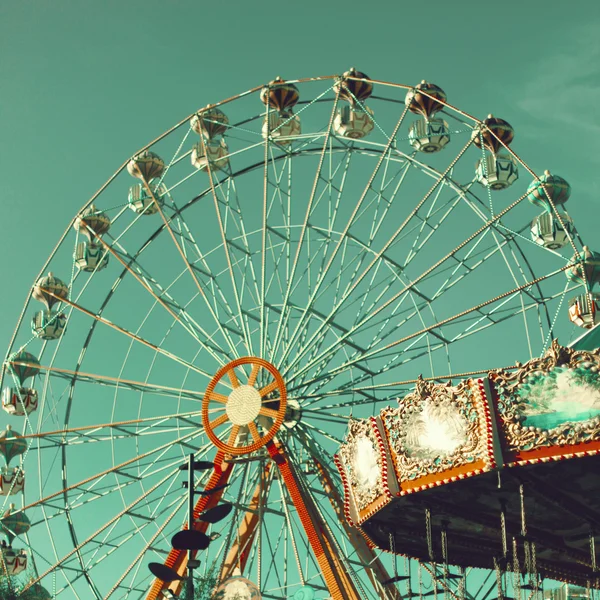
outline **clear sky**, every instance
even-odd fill
[[[375,79],[414,85],[424,78],[443,87],[451,103],[482,119],[489,113],[508,120],[516,131],[512,148],[539,174],[546,168],[570,181],[573,191],[569,209],[583,239],[598,251],[600,216],[600,117],[600,4],[596,0],[546,1],[530,0],[430,2],[313,0],[292,3],[230,0],[220,2],[136,0],[66,0],[13,2],[0,0],[0,267],[3,278],[0,325],[0,351],[3,355],[33,281],[69,221],[113,172],[138,149],[196,109],[278,77],[295,78],[341,73],[353,66]]]
[[[429,2],[310,0],[296,3],[239,1],[208,2],[140,0],[114,1],[69,0],[0,2],[0,224],[0,257],[4,282],[0,339],[7,341],[35,276],[71,217],[130,154],[193,110],[279,76],[290,78],[339,73],[354,65],[374,78],[410,84],[425,78],[443,87],[452,103],[481,118],[490,112],[509,121],[517,131],[513,147],[538,173],[548,168],[568,179],[573,187],[572,213],[584,239],[592,240],[600,223],[600,121],[596,108],[600,102],[600,4],[594,0],[576,0],[572,2],[529,0]]]
[[[2,183],[0,195],[0,253],[5,283],[0,324],[0,339],[7,341],[32,281],[70,218],[129,155],[194,109],[280,76],[289,78],[340,72],[353,65],[378,79],[410,84],[425,78],[442,86],[454,104],[481,118],[491,112],[508,120],[517,131],[513,148],[539,173],[547,167],[568,179],[573,187],[573,213],[584,239],[592,240],[599,223],[600,187],[597,175],[600,164],[600,119],[595,108],[600,102],[600,4],[592,0],[570,2],[529,0],[430,2],[305,0],[301,3],[267,2],[113,1],[36,1],[0,3],[0,174]]]

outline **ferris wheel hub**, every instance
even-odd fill
[[[231,422],[236,425],[244,426],[255,420],[259,415],[262,401],[260,393],[258,389],[250,385],[240,385],[229,394],[226,406],[226,412]]]
[[[209,439],[222,451],[235,456],[254,452],[271,441],[283,423],[286,416],[287,394],[285,383],[277,368],[266,360],[251,355],[234,360],[223,366],[210,381],[203,398],[202,413],[203,426]],[[231,389],[227,394],[220,392],[223,386],[227,386]]]

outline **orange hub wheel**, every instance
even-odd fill
[[[256,357],[243,357],[230,362],[218,371],[208,385],[202,402],[202,422],[208,437],[220,450],[232,455],[240,455],[254,452],[272,440],[283,422],[286,410],[287,394],[284,381],[277,369],[269,362]],[[242,433],[247,433],[247,444],[240,440]],[[240,369],[244,365],[248,365],[247,370]],[[263,382],[259,387],[258,381]],[[265,370],[266,375],[260,371]],[[249,375],[245,374],[250,369]]]

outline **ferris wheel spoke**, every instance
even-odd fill
[[[388,153],[389,153],[397,133],[408,111],[408,107],[405,106],[389,140],[382,152],[372,173],[365,187],[358,200],[348,221],[335,246],[327,263],[315,285],[307,301],[307,307],[311,306],[327,274],[332,266],[367,195]],[[301,329],[304,325],[307,309],[305,309],[301,316],[291,337],[286,350],[281,357],[280,364],[284,364],[288,355],[291,351]],[[281,372],[285,378],[293,363],[298,361],[294,360],[287,364],[286,368]]]
[[[233,367],[227,370],[227,375],[231,383],[231,385],[234,389],[238,387],[239,387],[240,383],[237,375]]]
[[[404,165],[401,164],[398,170],[391,178],[386,186],[381,185],[380,190],[376,197],[375,214],[374,214],[367,245],[371,246],[380,231],[391,208],[393,203],[401,190],[412,165],[412,161],[407,158]],[[398,179],[393,188],[389,199],[383,196],[384,191],[396,181]],[[368,208],[365,207],[365,214]],[[383,203],[383,209],[380,208]],[[389,154],[387,163],[389,162]],[[389,166],[386,163],[386,168]]]
[[[278,389],[279,385],[276,379],[269,384],[263,387],[259,390],[260,396],[263,398],[272,392],[273,392]]]
[[[491,218],[481,227],[475,232],[469,236],[459,245],[422,273],[410,283],[370,313],[363,318],[345,334],[340,338],[343,340],[350,336],[385,309],[401,297],[407,294],[409,290],[432,273],[449,259],[454,257],[459,251],[485,232],[501,218],[521,202],[527,195],[523,195],[511,204]],[[295,372],[291,377],[291,379],[295,378],[312,367],[316,362],[319,362],[331,355],[333,348],[329,346],[309,363]]]
[[[424,321],[421,311],[425,308],[431,309],[431,299],[419,293],[417,297],[424,299],[419,302],[410,293],[403,296],[390,314],[377,321],[372,322],[361,330],[363,335],[370,330],[374,330],[370,335],[371,343],[364,349],[357,348],[354,343],[349,345],[354,351],[354,355],[363,354],[368,350],[380,343],[394,333],[387,326],[393,318],[395,329],[399,329],[404,324],[409,322],[415,316]],[[393,280],[382,281],[377,284],[374,282],[379,266],[374,270],[367,292],[362,297],[356,293],[356,300],[346,305],[346,312],[352,311],[352,304],[360,301],[360,307],[353,312],[358,315],[354,320],[354,327],[363,313],[371,313],[377,306],[379,302],[393,285]],[[371,302],[369,307],[365,309],[367,299],[370,293],[376,291],[378,287],[383,287]],[[400,311],[401,305],[409,297],[414,307]],[[320,342],[316,344],[307,361],[311,361],[315,356],[315,350],[321,346]],[[324,360],[314,374],[318,375],[327,366]],[[342,338],[339,343],[347,343]],[[399,319],[404,311],[404,318]],[[306,379],[303,375],[300,380]],[[344,334],[349,330],[345,329]],[[332,320],[332,325],[336,324]],[[297,383],[294,387],[298,387]]]
[[[274,360],[280,342],[280,338],[283,333],[282,327],[287,318],[288,305],[290,298],[291,290],[303,245],[304,239],[317,190],[332,130],[332,127],[339,100],[339,90],[336,94],[320,154],[318,163],[302,226],[301,226],[299,239],[296,245],[296,250],[289,275],[286,290],[283,299],[280,319],[274,337],[271,360]]]
[[[62,302],[74,308],[99,322],[104,324],[138,342],[193,371],[210,379],[212,376],[208,373],[189,363],[183,359],[151,343],[140,336],[133,333],[100,316],[69,300],[64,298],[59,298],[49,290],[45,290],[49,295],[58,299]]]
[[[465,259],[461,260],[455,257],[456,267],[450,266],[438,272],[441,274],[446,270],[451,270],[452,272],[432,296],[429,298],[419,293],[418,296],[424,299],[420,302],[416,301],[410,293],[402,297],[401,301],[409,297],[409,294],[414,306],[414,310],[400,322],[396,320],[397,328],[409,321],[415,315],[420,314],[424,308],[431,308],[434,301],[442,296],[442,294],[458,283],[462,279],[473,272],[487,260],[500,250],[503,245],[492,246],[491,250],[483,249],[479,254],[485,251],[485,255],[476,263],[467,266],[466,261],[476,247],[472,248]],[[373,323],[362,330],[377,329],[372,342],[369,346],[370,348],[382,342],[388,337],[392,335],[392,331],[387,328],[387,332],[382,334],[385,331],[391,317],[391,315]],[[375,309],[381,296],[365,311],[368,313]],[[460,274],[458,278],[451,279],[459,271],[462,266],[464,268],[464,272]],[[395,319],[397,319],[399,312],[395,309],[393,313]],[[478,243],[482,241],[484,237],[480,237]],[[505,239],[504,244],[508,243]]]
[[[390,390],[390,394],[397,395],[403,394],[409,392],[412,386],[420,380],[416,379],[408,379],[401,381],[385,382],[357,387],[340,388],[317,394],[305,394],[294,398],[302,400],[312,400],[314,404],[320,402],[332,397],[336,397],[342,394],[350,395],[364,391],[379,390]],[[498,367],[491,367],[489,368],[480,370],[442,375],[422,378],[422,381],[431,381],[440,382],[458,379],[465,379],[473,376],[487,374]],[[355,406],[363,404],[370,404],[374,401],[370,398],[364,400],[343,402],[337,402],[334,404],[324,405],[319,409],[324,411],[335,409]],[[510,366],[502,367],[502,370],[513,370],[518,368],[515,364]],[[389,402],[389,395],[386,394],[386,396],[382,401]],[[309,408],[305,411],[311,412]]]
[[[303,350],[297,353],[295,359],[291,361],[283,372],[284,376],[299,362],[306,353],[306,349],[321,333],[325,326],[336,313],[346,300],[378,262],[382,256],[389,248],[396,238],[404,229],[418,211],[435,191],[439,185],[443,183],[447,175],[471,145],[473,141],[469,140],[455,158],[418,203],[408,216],[399,227],[386,242],[381,249],[375,256],[363,272],[353,282],[349,284],[341,299],[336,303],[327,318],[321,326],[317,328]],[[348,232],[350,222],[344,234],[345,236]],[[395,137],[397,130],[396,128],[392,137]],[[380,162],[384,155],[381,155]]]
[[[423,338],[426,334],[414,339],[412,344],[404,348],[400,354],[396,353],[392,354],[393,358],[379,370],[383,372],[392,367],[397,369],[403,365],[423,356],[429,355],[434,351],[442,348],[450,342],[441,342],[435,347],[428,346],[425,351],[413,348],[416,342]],[[326,396],[330,394],[343,394],[350,391],[365,395],[365,390],[370,389],[376,389],[380,386],[376,385],[361,387],[353,387],[353,385],[372,379],[373,374],[369,372],[365,372],[364,374],[353,377],[351,381],[341,385],[333,392],[323,392],[307,394],[301,394],[301,398],[314,398],[313,403],[318,401],[321,396]],[[325,363],[313,375],[309,381],[298,383],[288,391],[293,391],[305,389],[310,385],[315,392],[338,377],[337,372],[325,371]],[[387,396],[381,399],[368,395],[364,401],[357,401],[356,405],[366,404],[375,402],[388,401]],[[353,354],[353,358],[361,357],[365,352]],[[416,311],[404,321],[409,321],[416,313]],[[414,352],[409,356],[408,351]],[[398,360],[401,355],[403,360]],[[352,404],[346,403],[345,406]]]
[[[270,105],[268,101],[266,104],[266,114],[267,134],[264,139],[263,192],[262,204],[261,235],[261,268],[259,302],[260,319],[259,328],[259,356],[265,356],[265,343],[266,332],[265,309],[266,273],[267,251],[267,226],[268,204],[268,181],[269,159],[269,146],[271,134],[270,129],[271,118],[270,117]]]
[[[432,330],[450,322],[457,320],[465,315],[478,310],[484,307],[519,293],[523,290],[560,273],[567,269],[568,265],[548,274],[528,282],[496,297],[488,300],[448,318],[438,322],[419,331],[399,339],[380,348],[372,350],[361,357],[356,358],[338,367],[334,368],[331,372],[336,374],[345,371],[353,365],[359,362],[376,356],[384,352],[405,342],[427,333]]]
[[[244,334],[245,343],[247,352],[252,353],[251,337],[245,324],[242,307],[235,275],[233,269],[233,263],[225,228],[219,206],[219,202],[212,169],[211,161],[207,161],[207,171],[216,215],[219,227],[223,249],[228,267],[229,277],[230,277],[240,325]],[[200,138],[203,151],[206,155],[207,151],[204,139],[201,135]]]
[[[44,365],[39,365],[39,369],[52,375],[69,382],[78,381],[84,383],[99,384],[111,387],[122,387],[136,391],[150,392],[169,397],[185,398],[191,400],[198,400],[202,398],[203,392],[181,388],[172,387],[126,379],[118,377],[114,377],[66,369]],[[27,363],[23,363],[18,361],[10,361],[4,364],[9,364],[27,366]],[[188,413],[197,415],[197,411]],[[214,396],[221,396],[219,393]]]
[[[364,246],[369,249],[374,243],[375,238],[386,218],[396,198],[402,187],[410,167],[409,161],[399,166],[395,173],[390,176],[388,182],[388,171],[390,168],[390,161],[391,155],[389,152],[386,157],[385,164],[379,188],[374,194],[373,198],[370,202],[366,202],[356,219],[357,223],[362,217],[367,218],[371,221],[369,236]],[[346,283],[346,288],[350,287],[355,280],[361,267],[367,258],[368,253],[363,253],[358,256],[358,260],[353,272]],[[338,286],[333,302],[334,306],[338,301],[342,278],[338,278]],[[387,191],[387,188],[393,185],[397,178],[398,180],[389,197],[383,194]],[[356,237],[349,233],[348,238],[354,241]],[[369,218],[368,213],[372,210],[374,214]]]
[[[253,305],[258,304],[260,296],[257,275],[252,257],[252,253],[240,203],[236,184],[235,176],[231,175],[227,180],[227,186],[224,191],[221,181],[217,183],[216,190],[220,192],[225,209],[237,231],[233,235],[229,235],[230,252],[237,250],[243,254],[243,265],[240,269],[242,279],[240,287],[240,303],[244,307],[244,295],[249,293],[253,298]],[[248,334],[248,340],[252,343],[247,320],[245,324]],[[235,262],[238,267],[242,263],[239,260]],[[253,355],[252,344],[248,350]],[[251,276],[246,275],[248,270]]]
[[[96,239],[124,268],[155,300],[159,304],[189,333],[193,336],[195,340],[203,346],[220,364],[224,364],[223,359],[217,356],[214,350],[201,339],[190,327],[188,323],[184,322],[187,317],[181,317],[186,311],[181,311],[179,315],[173,310],[165,300],[155,293],[151,286],[147,284],[141,276],[133,270],[129,264],[100,236],[95,236],[95,233],[87,226],[90,231],[90,235],[94,235]],[[207,338],[210,339],[210,336],[200,328],[200,332]]]
[[[129,574],[142,559],[152,545],[163,532],[166,527],[172,520],[187,500],[184,496],[175,507],[175,508],[159,527],[132,562],[128,566],[120,577],[109,591],[104,597],[104,600],[108,600],[121,585]]]
[[[506,258],[503,252],[503,248],[507,246],[512,250],[510,246],[510,240],[505,239],[501,242],[495,238],[495,243],[489,248],[483,248],[478,254],[483,256],[476,263],[466,266],[465,264],[471,253],[471,251],[462,261],[456,258],[457,266],[453,269],[451,274],[438,289],[432,297],[432,301],[440,297],[445,292],[479,268],[495,254],[500,253],[507,263]],[[525,289],[520,292],[521,297],[524,295],[530,298],[533,303],[537,305],[541,300],[540,296],[536,297],[529,289]],[[518,280],[514,274],[509,264],[507,264],[508,269],[513,275],[513,280],[518,284]],[[526,279],[524,272],[520,270],[522,278]],[[462,266],[464,269],[462,273],[459,272]],[[525,310],[525,306],[522,302],[522,309]],[[483,241],[483,235],[479,240]],[[458,273],[458,277],[453,277]],[[472,249],[474,251],[475,245]]]
[[[226,404],[228,400],[228,397],[222,394],[214,392],[210,392],[210,400],[212,400],[222,404]]]
[[[507,257],[501,244],[499,243],[497,233],[492,229],[491,234],[506,266],[515,285],[519,285],[519,281],[527,281],[527,278],[522,270],[520,270],[520,278],[517,277],[510,262]],[[521,291],[518,296],[521,303],[524,327],[529,353],[529,358],[533,358],[533,352],[528,323],[525,312],[525,306],[523,296],[525,291]]]
[[[137,543],[139,538],[144,538],[144,530],[155,523],[151,520],[124,529],[122,525],[115,533],[116,526],[113,526],[107,534],[101,539],[93,540],[82,550],[80,554],[83,564],[82,569],[86,572],[96,567],[116,552],[122,552],[129,542]],[[182,500],[179,494],[176,498],[171,498],[168,506],[165,512],[174,505],[179,507],[185,502],[185,498]],[[71,561],[67,561],[60,569],[64,569],[69,568]],[[75,563],[75,558],[71,560]]]
[[[85,489],[69,499],[68,505],[58,507],[50,503],[40,505],[44,513],[43,519],[49,527],[53,519],[62,515],[66,515],[72,520],[77,517],[80,509],[87,511],[83,514],[89,514],[90,503],[99,503],[98,511],[104,510],[112,494],[121,493],[141,481],[141,477],[133,477],[132,479],[120,480],[100,486],[92,485],[89,489]],[[128,518],[139,528],[137,523],[141,522],[145,525],[154,523],[159,515],[158,511],[163,501],[174,494],[179,499],[178,489],[172,489],[177,478],[173,477],[169,489],[163,492],[159,496],[150,498],[144,505],[144,510],[149,514],[145,515],[140,512],[127,512],[124,518]],[[156,476],[168,469],[171,474],[181,464],[181,460],[178,456],[176,459],[171,458],[167,464],[146,473],[144,477]],[[109,539],[110,532],[105,537],[103,543]],[[75,555],[71,560],[79,560]],[[32,523],[33,528],[37,523]],[[93,543],[98,541],[92,539]],[[46,509],[51,509],[51,513]]]
[[[284,296],[287,282],[289,278],[291,255],[291,187],[292,183],[291,158],[287,156],[278,173],[277,162],[271,149],[271,156],[270,163],[273,177],[270,183],[273,188],[272,199],[268,209],[267,220],[267,230],[269,241],[269,249],[271,257],[271,275],[268,280],[265,292],[265,303],[269,310],[273,310],[271,301],[267,303],[267,299],[274,295],[279,299]],[[266,336],[265,342],[269,347],[264,350],[270,356],[274,350],[272,341]],[[272,294],[276,283],[278,287],[278,293]],[[283,308],[277,313],[281,316]]]
[[[392,357],[380,369],[380,373],[392,368],[397,369],[419,358],[431,355],[437,351],[446,348],[449,344],[458,340],[460,336],[455,339],[440,342],[432,346],[428,341],[425,347],[415,345],[420,341],[427,338],[425,333],[417,337],[400,351],[383,354],[378,358]],[[373,378],[369,372],[364,374],[354,377],[351,384],[343,384],[335,392],[341,394],[352,391],[366,396],[364,400],[357,401],[353,404],[357,406],[372,403],[388,401],[388,397],[378,398],[365,394],[366,389],[378,389],[377,385],[354,388],[352,384],[358,384]],[[330,371],[323,374],[318,373],[309,383],[317,390],[335,379],[339,375]],[[319,394],[312,394],[308,397],[317,399],[311,403],[319,402]],[[485,328],[498,323],[490,321]],[[352,403],[345,403],[344,406],[352,405]],[[430,380],[436,380],[440,377],[434,377]]]
[[[259,372],[262,367],[263,366],[257,363],[256,363],[254,364],[253,364],[251,372],[248,378],[247,385],[252,386],[254,386],[255,383]]]
[[[258,443],[261,439],[261,438],[260,434],[254,421],[250,421],[252,422],[248,423],[248,428],[254,441]]]
[[[259,410],[259,414],[273,419],[276,419],[278,415],[278,411],[264,407],[263,407]]]
[[[218,316],[215,313],[202,285],[201,285],[195,272],[177,240],[170,223],[165,214],[160,204],[157,200],[152,189],[146,179],[143,177],[142,182],[149,196],[152,200],[156,208],[162,219],[166,229],[183,261],[186,268],[191,276],[198,291],[204,300],[205,304],[209,311],[215,322],[220,328]],[[231,351],[234,356],[236,351],[233,343],[226,330],[221,327],[221,332]],[[219,364],[222,366],[226,363],[222,360],[219,360]],[[231,360],[231,354],[227,357]]]
[[[514,297],[510,297],[499,304],[487,313],[475,314],[464,319],[456,319],[458,324],[466,324],[471,322],[464,330],[451,339],[452,342],[492,326],[519,315],[524,315],[528,311],[535,311],[539,304],[535,299],[528,306],[523,303],[520,293],[517,297],[520,299],[518,308],[502,308],[507,304],[514,300]],[[487,322],[482,325],[479,324],[484,320]]]
[[[443,204],[436,208],[439,199],[446,186],[440,185],[424,217],[420,217],[417,211],[413,217],[415,221],[420,220],[421,224],[418,228],[417,234],[413,239],[412,245],[403,263],[405,267],[411,263],[430,240],[433,236],[440,228],[442,224],[452,213],[461,200],[461,195],[458,194],[448,200],[449,207]],[[445,209],[440,218],[432,225],[431,221],[436,214]],[[390,247],[402,239],[402,235],[399,235]],[[423,239],[422,236],[425,230],[428,230]],[[452,175],[450,170],[448,176]]]
[[[231,429],[227,443],[230,447],[234,445],[238,435],[240,431],[240,426],[235,424],[231,426]]]
[[[153,526],[160,521],[173,505],[185,503],[185,495],[182,502],[181,494],[178,485],[176,488],[177,478],[173,477],[169,486],[160,495],[150,498],[143,507],[149,511],[150,515],[142,515],[138,513],[128,513],[127,516],[130,527],[123,532],[123,520],[115,524],[99,539],[92,541],[99,546],[95,552],[92,545],[83,550],[91,555],[87,562],[93,561],[104,546],[111,546],[115,550],[119,550],[128,541],[133,540],[136,544],[138,536],[145,540],[144,529],[149,526]],[[179,460],[174,464],[181,464]]]
[[[42,503],[46,503],[51,500],[72,490],[80,487],[110,473],[114,473],[138,461],[140,461],[164,449],[179,443],[183,443],[198,435],[197,432],[191,432],[179,437],[174,440],[146,452],[142,453],[115,466],[109,468],[64,488],[57,492],[52,493],[23,507],[23,511],[36,507]]]
[[[24,587],[22,591],[26,591],[60,566],[71,557],[77,553],[91,541],[120,519],[125,514],[144,500],[170,478],[174,475],[170,473],[142,494],[126,507],[103,525],[94,533],[76,546],[56,563],[49,568],[41,575],[33,579]]]
[[[229,419],[227,414],[223,414],[209,422],[209,427],[213,430],[221,425],[225,424]]]
[[[313,432],[315,432],[324,438],[333,442],[336,444],[344,443],[342,439],[318,427],[312,423],[307,421],[302,423],[302,430],[305,431],[309,436]]]
[[[326,184],[314,202],[314,210],[328,192],[328,198],[331,199],[331,190],[336,191],[337,195],[333,208],[329,210],[328,220],[331,228],[335,222],[341,198],[352,153],[346,152],[343,159],[332,171],[327,179]],[[309,262],[302,275],[296,278],[295,284],[290,287],[289,298],[303,283],[308,273],[307,283],[310,283],[311,277],[310,273],[312,266],[318,259],[320,255],[325,253],[332,238],[324,233],[320,246],[316,250],[310,246],[310,232],[313,227],[308,221],[305,237],[308,241],[307,250]],[[280,316],[278,327],[281,334],[278,339],[276,347],[274,343],[271,353],[273,360],[281,343],[287,344],[289,340],[289,327],[292,310],[299,310],[290,300],[286,309],[276,311]],[[291,283],[290,274],[290,240],[288,236],[286,251],[287,264],[285,274],[285,280]],[[339,170],[342,170],[342,180],[340,186],[336,187],[333,182]],[[321,178],[324,178],[321,169]],[[271,310],[276,309],[272,305]]]
[[[192,269],[196,272],[198,276],[204,276],[208,281],[204,284],[210,288],[210,295],[213,300],[213,305],[212,310],[215,316],[214,321],[224,337],[228,338],[230,343],[233,344],[229,333],[235,333],[239,338],[243,339],[243,329],[242,325],[237,323],[236,318],[230,307],[223,290],[220,285],[219,279],[212,271],[207,260],[207,255],[203,255],[188,225],[183,216],[183,211],[177,209],[175,213],[177,215],[185,232],[185,236],[182,235],[182,247],[184,247],[186,242],[190,245],[196,257],[194,261],[190,262]],[[232,322],[238,326],[234,330],[230,324],[227,328],[223,324],[223,316],[225,316],[227,321]],[[203,297],[207,302],[207,296]],[[224,315],[219,314],[221,310]]]
[[[152,519],[147,519],[143,525],[142,528],[153,522],[159,513],[157,511],[161,504],[163,503],[165,496],[170,494],[175,493],[176,497],[167,508],[176,502],[181,502],[180,495],[177,490],[172,490],[172,492],[167,492],[151,499],[144,505],[149,507],[152,502],[157,503],[155,508],[152,513],[153,517]],[[109,543],[111,531],[113,530],[118,521],[114,521],[114,524],[109,528],[109,533],[105,535],[103,540],[96,540],[95,538],[100,534],[97,531],[93,540],[89,538],[90,543],[94,543],[102,547],[107,545],[115,550],[121,546],[126,541],[121,533],[121,537],[115,538],[114,543]],[[176,459],[171,461],[167,468],[175,466],[175,470],[171,470],[166,479],[171,478],[171,483],[168,489],[171,489],[174,484],[175,480],[173,476],[178,472],[178,468],[181,463],[181,460],[178,456]],[[135,529],[130,529],[131,533],[126,534],[130,540],[133,536],[133,535],[141,531],[140,526],[135,525]],[[94,550],[87,546],[88,550],[81,550],[77,552],[80,556],[82,552],[87,555]],[[166,467],[164,467],[154,471],[158,473]],[[64,562],[63,569],[64,569],[68,563]],[[88,542],[85,542],[79,546],[80,548]],[[82,564],[82,568],[86,568],[86,564]],[[212,445],[209,444],[205,446],[205,449]],[[161,510],[164,513],[166,509]],[[153,489],[157,489],[155,485]],[[129,514],[128,510],[125,514]],[[160,481],[158,485],[162,484]],[[164,482],[165,478],[161,481]]]
[[[50,523],[57,517],[67,514],[72,518],[77,515],[77,509],[82,508],[89,509],[91,503],[98,503],[102,504],[111,494],[120,492],[125,489],[134,485],[138,482],[129,478],[128,480],[107,484],[103,486],[93,486],[86,490],[82,491],[70,500],[68,506],[64,506],[58,507],[50,503],[45,503],[41,506],[54,512],[44,512],[43,519],[38,522],[32,522],[32,528],[44,522]],[[174,461],[152,473],[156,474],[167,469],[173,469],[173,466],[182,464],[180,459]],[[156,498],[147,502],[145,506],[150,508],[153,502],[157,502],[167,494],[162,494],[160,498]],[[148,516],[146,523],[150,523],[154,520]],[[75,556],[73,560],[78,560]]]

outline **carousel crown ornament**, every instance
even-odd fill
[[[346,517],[375,545],[386,550],[397,548],[403,553],[421,560],[446,560],[452,565],[496,568],[499,558],[525,572],[535,587],[540,576],[600,588],[600,575],[595,571],[594,534],[592,525],[600,514],[598,466],[600,447],[600,349],[590,352],[561,347],[555,340],[545,355],[510,370],[491,371],[485,379],[468,379],[455,386],[418,379],[415,390],[373,418],[351,422],[345,440],[335,458],[344,483]],[[451,546],[453,552],[442,557],[441,539]],[[531,573],[531,556],[535,555],[535,573]]]

